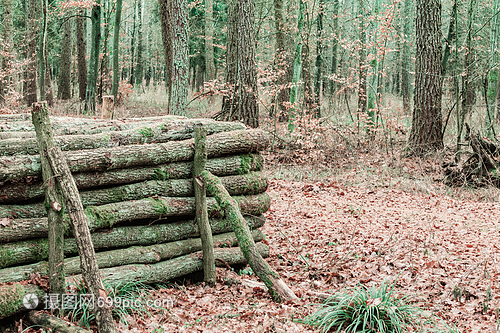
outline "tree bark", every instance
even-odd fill
[[[47,154],[48,150],[54,147],[53,138],[48,109],[46,102],[33,103],[32,114],[32,119],[37,135],[40,154],[40,159],[43,179],[45,186],[44,194],[45,198],[44,204],[37,206],[39,212],[48,217],[49,270],[49,283],[51,293],[63,295],[65,292],[64,280],[65,276],[63,263],[64,257],[64,231],[62,190],[59,184],[55,183],[54,174],[49,163]]]
[[[91,52],[89,60],[85,101],[85,111],[93,115],[95,114],[96,106],[96,96],[97,80],[99,64],[100,43],[101,37],[101,11],[100,0],[97,0],[91,11],[92,26],[91,45]]]
[[[128,169],[121,169],[104,172],[95,172],[74,174],[74,178],[78,188],[83,189],[95,187],[125,184],[129,184],[149,180],[156,180],[163,181],[171,179],[178,179],[187,178],[192,176],[192,163],[188,162],[178,162],[180,163],[165,164],[148,167],[143,167]],[[240,175],[246,174],[251,171],[260,171],[263,164],[263,159],[261,155],[246,154],[246,155],[209,159],[207,162],[206,169],[215,175],[219,176]],[[43,187],[38,183],[33,185],[24,183],[17,183],[13,184],[8,184],[0,187],[0,203],[16,203],[20,201],[27,200],[43,196]],[[173,182],[171,186],[176,186]]]
[[[122,8],[122,0],[117,0],[116,3],[115,20],[113,40],[113,78],[112,93],[115,102],[117,99],[119,84],[120,73],[119,58],[119,51],[120,47],[119,43],[120,33],[121,18]]]
[[[47,158],[58,182],[62,191],[71,223],[78,249],[83,279],[87,287],[97,301],[99,297],[104,298],[108,295],[101,278],[91,237],[89,227],[89,222],[83,208],[76,185],[63,155],[59,147],[52,147],[47,150]],[[114,333],[116,330],[112,315],[111,308],[105,305],[101,306],[98,301],[96,306],[93,310],[96,320],[99,332],[106,333]]]
[[[288,128],[289,132],[293,132],[295,128],[296,106],[299,90],[299,85],[300,77],[302,70],[302,52],[303,44],[302,35],[304,23],[303,22],[304,18],[303,13],[305,5],[303,0],[299,0],[299,8],[297,28],[298,30],[297,39],[297,43],[294,61],[293,70],[293,74],[291,91],[290,96],[290,107],[288,117]]]
[[[263,259],[260,255],[252,238],[250,230],[244,219],[236,201],[230,196],[216,176],[211,175],[208,171],[203,171],[201,177],[207,189],[216,199],[218,203],[224,211],[225,214],[232,227],[238,241],[240,249],[254,272],[265,284],[273,298],[278,302],[296,299],[298,298],[289,287],[280,279],[279,274],[270,267]]]
[[[143,21],[142,4],[142,0],[137,0],[138,29],[137,30],[138,35],[137,42],[137,52],[135,80],[135,84],[142,88],[143,76],[143,58],[142,54],[143,50],[142,32],[143,28]]]
[[[162,37],[164,46],[165,56],[165,85],[169,103],[171,99],[172,77],[172,52],[173,30],[172,7],[171,0],[158,0],[160,9],[160,15],[162,30]]]
[[[410,57],[411,26],[411,9],[413,0],[404,0],[404,37],[402,55],[402,63],[401,86],[403,101],[403,110],[405,115],[409,115],[411,108],[410,71],[411,66]]]
[[[286,35],[285,22],[283,12],[283,0],[274,0],[275,25],[276,35],[276,51],[275,60],[278,65],[276,67],[278,77],[277,82],[277,103],[276,110],[279,114],[278,120],[285,121],[287,116],[287,110],[286,106],[290,100],[290,89],[288,85],[292,78],[292,64],[291,66],[292,59],[286,43]]]
[[[47,328],[50,328],[52,332],[63,333],[91,333],[91,332],[64,320],[48,314],[36,311],[30,311],[27,316],[28,321],[29,321],[36,326]]]
[[[366,62],[367,54],[366,50],[367,44],[366,37],[365,14],[366,16],[365,7],[365,0],[359,0],[359,8],[358,12],[359,20],[359,34],[360,38],[359,55],[359,77],[358,100],[358,109],[357,111],[361,114],[366,114],[368,110],[367,109],[367,66]]]
[[[201,126],[195,128],[195,152],[193,166],[193,182],[195,201],[196,220],[199,227],[203,250],[203,260],[204,282],[214,287],[216,281],[216,275],[214,257],[214,242],[208,216],[206,189],[199,177],[201,173],[205,170],[205,166],[207,161],[206,142],[206,129]]]
[[[114,117],[114,97],[112,96],[102,96],[103,98],[102,111],[101,115],[101,119],[113,119]]]
[[[206,81],[210,81],[215,79],[215,71],[213,39],[214,35],[213,10],[213,0],[205,0],[205,61],[206,77]]]
[[[241,130],[246,127],[240,123],[216,122],[211,120],[195,119],[191,120],[167,122],[157,125],[154,123],[132,124],[125,124],[119,125],[119,121],[116,122],[117,126],[111,126],[116,129],[125,128],[122,131],[118,130],[86,135],[82,134],[77,134],[61,136],[54,137],[55,142],[63,151],[105,148],[135,144],[158,143],[162,143],[172,141],[179,141],[193,138],[193,128],[195,124],[202,123],[207,129],[209,135],[222,132],[227,132],[235,130]],[[32,155],[39,154],[35,138],[12,138],[8,139],[0,140],[0,156],[24,155],[25,154]],[[92,131],[102,125],[97,125],[84,126],[86,131]],[[58,127],[55,123],[52,127]],[[134,127],[130,129],[125,129],[128,127]]]
[[[441,10],[441,4],[439,0],[417,0],[416,37],[417,44],[416,69],[414,106],[412,126],[408,143],[409,155],[421,156],[432,151],[443,148],[442,118],[441,114],[442,80]]]
[[[185,141],[161,143],[152,145],[131,145],[122,147],[106,148],[78,151],[69,151],[65,155],[72,173],[94,171],[102,171],[126,168],[137,166],[155,165],[190,160],[194,157],[194,140],[190,139]],[[267,147],[269,143],[268,135],[263,131],[255,129],[220,133],[210,136],[207,142],[207,154],[209,158],[218,156],[261,151]],[[39,156],[22,155],[24,156],[4,157],[0,158],[0,181],[4,181],[22,178],[28,176],[37,176],[41,173]]]
[[[189,51],[188,20],[188,7],[187,0],[171,0],[172,18],[173,25],[172,30],[172,75],[171,98],[169,102],[169,114],[184,115],[187,102],[188,89],[189,85],[189,60],[188,55]]]
[[[63,100],[67,100],[71,98],[71,61],[72,57],[71,53],[72,49],[72,36],[71,21],[67,20],[63,25],[63,33],[61,49],[60,66],[60,71],[58,89],[58,98]]]
[[[107,230],[98,231],[91,234],[94,248],[102,251],[131,246],[148,246],[162,243],[175,242],[194,237],[199,237],[200,233],[196,221],[188,220],[155,224],[159,220],[153,220],[150,225],[118,227]],[[48,244],[46,238],[3,244],[0,244],[0,269],[0,283],[29,279],[30,275],[36,272],[47,272],[48,268],[46,260],[48,256]],[[226,219],[210,219],[210,225],[214,234],[226,233],[232,230]],[[64,251],[66,256],[70,257],[78,254],[75,238],[66,238],[64,246]],[[261,215],[254,217],[250,216],[246,217],[246,221],[252,230],[263,226],[266,218]],[[19,266],[30,263],[36,263],[31,265]]]
[[[238,117],[234,119],[241,121],[252,128],[259,128],[259,122],[258,94],[257,77],[256,54],[255,24],[254,0],[238,0],[237,19],[238,37],[237,41],[238,53],[238,96]]]
[[[225,80],[227,93],[223,97],[220,115],[218,118],[224,120],[234,119],[238,105],[238,98],[236,93],[237,87],[238,59],[238,47],[237,40],[238,36],[237,27],[237,10],[238,4],[237,0],[231,0],[228,4],[227,31],[228,29],[226,40],[226,61]]]
[[[110,228],[117,224],[133,220],[186,216],[193,216],[195,213],[195,203],[192,197],[179,198],[157,197],[109,204],[98,206],[91,206],[86,208],[85,212],[90,230],[95,230],[103,228]],[[20,240],[33,238],[46,237],[48,232],[47,218],[40,217],[38,218],[9,220],[8,225],[3,227],[0,236],[0,242],[11,242]],[[254,215],[265,213],[270,208],[270,199],[267,193],[251,196],[240,196],[234,198],[238,203],[240,208],[245,214]],[[215,217],[222,217],[223,213],[214,198],[207,198],[207,204],[210,216]],[[70,223],[66,215],[64,217],[66,224]],[[67,232],[69,233],[68,227],[66,227]]]
[[[28,107],[32,107],[30,106],[37,101],[37,82],[36,51],[36,30],[35,26],[36,10],[36,0],[29,0],[27,4],[28,6],[28,11],[26,15],[26,22],[28,39],[27,44],[27,63],[25,75],[26,80],[24,92],[24,100]]]
[[[86,52],[86,42],[84,36],[84,20],[83,16],[84,11],[82,8],[79,15],[76,19],[76,27],[77,49],[78,77],[79,93],[79,98],[81,102],[85,100],[87,85],[87,75]]]

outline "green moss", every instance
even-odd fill
[[[120,189],[112,188],[111,192],[113,202],[118,202],[125,201],[126,197],[126,195],[125,191]]]
[[[151,178],[153,180],[163,180],[161,181],[167,180],[170,178],[170,174],[166,169],[158,168],[156,169],[155,169],[153,174]]]
[[[167,206],[163,200],[159,199],[147,198],[147,200],[151,202],[151,204],[154,208],[155,209],[155,213],[159,215],[167,215],[170,211],[169,207]]]
[[[113,226],[116,221],[116,214],[109,209],[104,209],[96,207],[90,207],[85,208],[85,214],[89,219],[89,226],[93,226],[95,228],[104,228]]]
[[[143,127],[139,129],[138,128],[138,132],[145,137],[150,138],[154,136],[154,134],[152,128],[148,127]]]
[[[246,174],[250,171],[255,161],[255,158],[253,154],[248,154],[240,156],[240,166],[237,170],[237,174],[241,175]]]
[[[16,251],[15,251],[10,248],[5,248],[7,249],[1,249],[0,252],[0,268],[4,268],[12,265],[16,263]]]
[[[25,291],[22,285],[18,284],[12,285],[5,285],[0,289],[2,294],[2,302],[0,302],[0,318],[6,317],[16,312],[16,310],[20,308],[22,299],[25,294]]]
[[[36,261],[40,261],[48,258],[48,239],[40,239],[36,242],[33,242],[33,244],[30,248],[30,252],[33,257]]]

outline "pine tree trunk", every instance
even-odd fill
[[[0,45],[0,48],[2,52],[0,55],[0,105],[6,105],[6,101],[5,98],[10,81],[10,77],[9,72],[10,68],[10,61],[9,59],[12,48],[13,40],[12,36],[13,34],[13,0],[3,0],[3,8],[2,23],[3,27],[2,31],[3,37],[3,45]]]
[[[71,61],[72,57],[71,53],[72,49],[72,36],[71,21],[67,20],[63,25],[63,33],[61,49],[60,68],[60,73],[58,87],[58,98],[63,100],[67,100],[71,98]]]
[[[121,18],[122,8],[122,0],[117,0],[116,2],[115,23],[114,27],[113,46],[113,79],[112,94],[114,97],[114,101],[117,101],[117,97],[119,85],[120,72],[119,59],[120,43],[119,45],[120,33]]]
[[[189,82],[189,65],[188,50],[189,46],[188,25],[188,11],[187,0],[170,0],[172,5],[172,19],[173,25],[172,30],[172,75],[171,98],[169,102],[169,113],[176,115],[184,115],[187,101]]]
[[[297,28],[298,32],[297,37],[297,42],[295,55],[294,59],[293,72],[292,85],[290,95],[290,106],[288,118],[288,131],[293,132],[295,128],[295,124],[294,123],[297,109],[296,105],[300,86],[299,83],[302,70],[302,50],[303,46],[302,35],[304,25],[303,21],[304,19],[303,14],[305,5],[303,0],[299,0],[299,8]]]
[[[276,110],[279,114],[279,121],[286,121],[287,113],[286,105],[290,100],[290,88],[287,86],[291,80],[292,66],[292,59],[286,43],[286,35],[285,22],[283,12],[283,0],[274,0],[275,25],[276,35],[276,51],[275,60],[277,64],[276,68],[278,77],[277,82],[278,87],[277,98],[277,103]]]
[[[322,42],[323,34],[323,20],[325,8],[325,4],[324,0],[320,0],[319,5],[319,9],[317,20],[317,35],[316,56],[316,60],[315,65],[316,69],[315,84],[314,88],[315,94],[315,109],[314,114],[317,118],[321,117],[321,99],[322,94],[321,90],[323,85],[323,61],[322,57],[323,49],[323,40]]]
[[[245,124],[253,128],[259,127],[259,111],[257,103],[258,99],[256,56],[256,45],[254,23],[255,25],[254,0],[238,0],[238,20],[237,18],[238,36],[237,45],[238,51],[238,108],[239,119]]]
[[[94,172],[74,174],[74,179],[80,189],[134,183],[149,180],[159,180],[164,181],[170,179],[178,179],[187,178],[192,176],[192,162],[176,162],[178,163],[161,164],[148,167],[142,167],[126,169],[120,169],[103,172]],[[261,155],[246,154],[239,156],[233,156],[209,159],[205,168],[216,176],[225,176],[241,174],[245,174],[251,171],[260,171],[263,164],[263,159]],[[29,184],[21,182],[13,184],[7,184],[0,187],[0,202],[5,203],[16,203],[20,201],[27,200],[43,196],[43,189],[41,183]]]
[[[366,36],[365,15],[366,15],[365,8],[365,0],[359,0],[359,8],[358,12],[359,18],[360,41],[359,52],[359,77],[358,100],[358,112],[362,114],[367,113],[367,66],[366,62],[367,54],[366,50],[367,40]]]
[[[236,93],[237,89],[238,63],[238,46],[237,41],[238,37],[237,24],[237,16],[238,0],[231,0],[228,5],[227,31],[228,30],[226,42],[226,64],[225,81],[227,86],[226,90],[228,91],[223,97],[220,119],[227,120],[232,120],[236,118],[237,114],[236,110],[238,109],[238,97]]]
[[[35,26],[36,8],[36,0],[30,0],[26,3],[28,7],[25,21],[26,23],[28,39],[27,44],[27,63],[25,75],[26,80],[24,92],[24,100],[28,107],[32,107],[30,106],[37,101],[37,85],[36,52],[36,30]]]
[[[214,34],[213,11],[213,0],[205,0],[205,54],[206,81],[210,81],[215,79],[215,77],[214,46],[213,48],[214,40]]]
[[[97,80],[99,64],[100,45],[101,35],[101,12],[100,1],[97,0],[95,5],[92,8],[92,23],[91,52],[89,61],[85,102],[85,111],[95,116],[96,106],[96,96]]]
[[[98,231],[91,234],[94,248],[102,251],[133,246],[148,246],[162,243],[177,242],[200,235],[197,223],[193,220],[185,220],[165,223],[164,219],[160,225],[156,219],[146,225],[118,227],[107,230]],[[48,268],[46,260],[48,256],[48,243],[46,238],[40,238],[31,240],[0,244],[0,269],[0,283],[12,281],[19,281],[29,279],[30,275],[38,271],[46,272]],[[214,219],[209,220],[213,234],[227,233],[232,230],[226,219]],[[68,258],[78,254],[75,238],[65,238],[64,253]],[[263,226],[266,218],[262,216],[247,216],[246,221],[252,230]],[[36,263],[28,265],[20,266],[18,265]]]
[[[142,88],[143,76],[143,54],[142,56],[143,50],[143,40],[142,42],[143,34],[142,36],[143,23],[142,0],[138,0],[137,5],[138,25],[138,29],[137,34],[138,32],[137,45],[137,62],[135,80],[135,84]]]
[[[496,108],[496,90],[499,72],[498,67],[498,32],[500,20],[497,14],[491,21],[490,40],[490,57],[488,77],[487,98],[488,107],[486,117],[486,128],[494,126],[495,122]],[[493,0],[493,13],[497,13],[500,8],[500,0]],[[486,131],[491,138],[494,131],[490,130]]]
[[[409,155],[421,156],[427,153],[443,147],[442,119],[441,112],[442,84],[442,62],[441,17],[441,4],[439,0],[417,0],[416,37],[416,49],[420,51],[416,53],[416,68],[414,105],[412,126],[408,143]]]
[[[411,107],[411,100],[410,77],[410,70],[411,66],[410,57],[411,26],[411,7],[414,0],[404,0],[404,30],[404,36],[402,56],[402,67],[401,82],[401,86],[403,101],[403,110],[405,115],[409,115]]]
[[[160,15],[162,30],[162,37],[164,46],[165,56],[165,85],[169,103],[171,99],[172,75],[172,50],[173,32],[172,13],[171,4],[172,0],[158,0],[160,9]]]
[[[130,42],[130,71],[129,84],[134,85],[135,83],[135,67],[136,63],[135,58],[135,49],[136,39],[135,35],[136,31],[136,24],[137,20],[136,17],[137,13],[136,11],[137,1],[139,0],[134,0],[133,10],[134,12],[132,27]]]
[[[339,36],[338,32],[339,28],[339,0],[333,0],[333,31],[335,34],[334,38],[332,42],[333,43],[332,48],[332,61],[331,74],[335,76],[337,75],[338,59],[338,42]],[[332,99],[336,91],[337,83],[334,79],[330,83],[330,95],[332,95]]]
[[[84,20],[83,16],[84,11],[83,9],[79,11],[79,16],[76,17],[76,27],[77,49],[78,75],[79,95],[80,101],[85,101],[86,92],[87,86],[87,75],[86,52],[86,42],[84,36]]]

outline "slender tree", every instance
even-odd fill
[[[316,106],[314,114],[317,118],[321,116],[321,94],[323,83],[323,60],[322,56],[323,50],[323,20],[324,16],[325,4],[324,0],[320,0],[319,5],[319,10],[317,20],[317,34],[316,57],[315,68],[316,66],[315,87],[315,99],[316,97],[315,106]]]
[[[72,36],[71,21],[69,20],[63,24],[63,33],[61,50],[60,69],[59,73],[58,94],[58,99],[66,100],[71,98],[71,66]]]
[[[91,114],[95,114],[96,104],[96,99],[97,77],[99,65],[100,42],[101,38],[101,9],[100,2],[101,1],[97,0],[95,5],[92,7],[91,16],[92,25],[91,42],[91,50],[88,69],[87,82],[86,96],[85,101],[85,110]]]
[[[86,51],[86,41],[84,37],[84,11],[83,9],[79,11],[79,14],[76,18],[76,27],[77,49],[78,77],[79,93],[80,102],[85,100],[87,85],[87,74]]]
[[[403,13],[404,19],[404,24],[403,33],[404,37],[402,55],[402,61],[401,84],[401,89],[403,100],[403,110],[405,115],[409,115],[411,107],[410,75],[410,68],[411,64],[410,59],[410,49],[411,27],[411,9],[413,0],[405,0]]]
[[[36,0],[29,0],[27,3],[27,8],[25,20],[26,23],[27,41],[26,57],[27,61],[25,76],[24,101],[29,107],[37,101],[37,82],[36,78],[37,74],[36,65],[36,31],[35,27],[36,7]]]
[[[359,22],[359,39],[360,43],[359,48],[359,77],[358,100],[358,113],[367,113],[367,69],[366,60],[367,56],[366,47],[366,40],[365,11],[365,0],[359,0],[358,16]]]
[[[171,4],[172,0],[158,0],[161,14],[160,17],[162,29],[162,38],[164,46],[165,58],[165,84],[167,96],[170,103],[171,98],[172,76],[172,51],[173,29],[172,13],[171,8]]]
[[[189,63],[188,52],[189,48],[188,39],[188,11],[187,0],[171,0],[172,18],[173,25],[172,30],[172,66],[171,97],[169,103],[169,110],[171,114],[180,115],[184,115],[187,102],[188,89],[189,83]]]
[[[442,86],[442,62],[441,17],[441,5],[440,0],[417,0],[416,31],[416,48],[418,51],[416,55],[415,94],[412,126],[408,143],[409,155],[414,155],[421,156],[432,151],[443,147],[442,119],[441,112]]]
[[[113,79],[112,94],[116,103],[119,85],[120,70],[119,63],[119,52],[120,44],[119,46],[120,32],[121,19],[122,7],[122,0],[117,0],[116,4],[115,19],[114,31],[113,40]]]
[[[143,76],[143,40],[142,42],[143,34],[143,11],[142,0],[138,0],[137,3],[138,28],[137,48],[136,72],[135,79],[135,84],[140,86],[142,86]]]
[[[335,35],[333,39],[332,52],[331,74],[335,77],[337,75],[338,59],[338,40],[339,32],[338,34],[339,26],[339,0],[333,0],[333,31]],[[330,94],[333,99],[333,96],[336,91],[336,81],[331,79],[330,86]]]
[[[237,107],[237,95],[235,92],[237,89],[238,55],[237,32],[237,1],[233,0],[229,2],[228,11],[227,25],[226,54],[226,62],[225,81],[228,86],[228,92],[223,98],[220,119],[224,119],[226,120],[233,119],[234,114]]]
[[[277,101],[276,110],[279,112],[279,121],[285,121],[287,116],[286,111],[286,103],[289,103],[290,99],[290,89],[287,84],[292,80],[293,71],[293,66],[291,66],[292,58],[287,46],[287,37],[285,29],[285,22],[283,12],[283,0],[273,0],[274,8],[274,13],[276,36],[276,53],[275,57],[277,76],[278,74],[277,83]]]
[[[130,42],[130,54],[131,60],[130,71],[129,84],[134,85],[135,83],[135,53],[136,35],[135,37],[136,29],[136,25],[137,21],[136,17],[137,13],[136,9],[137,5],[137,1],[141,1],[139,0],[135,0],[133,8],[134,14],[133,18],[131,35]]]
[[[215,79],[215,70],[214,53],[213,40],[214,34],[213,11],[213,0],[205,0],[205,60],[206,80],[210,81]]]
[[[9,61],[10,54],[12,48],[11,47],[13,28],[13,0],[3,0],[3,8],[4,10],[2,22],[3,24],[3,45],[0,45],[1,50],[5,55],[0,54],[0,73],[0,82],[0,105],[5,104],[5,98],[6,90],[9,84],[9,77],[8,73]]]
[[[238,21],[237,26],[239,34],[237,43],[238,53],[238,92],[239,96],[238,101],[238,108],[239,120],[251,127],[255,128],[259,127],[258,93],[257,80],[256,51],[255,26],[255,7],[254,0],[238,0]]]
[[[486,117],[486,127],[488,128],[487,132],[488,136],[491,136],[493,132],[490,128],[494,123],[496,106],[496,89],[498,78],[498,49],[498,26],[500,22],[499,15],[496,15],[500,7],[500,0],[493,0],[493,15],[495,15],[492,19],[491,23],[490,38],[490,57],[488,77],[487,98],[487,103],[488,105]]]
[[[305,5],[303,0],[299,0],[299,8],[297,28],[298,32],[297,41],[296,51],[294,61],[293,71],[292,86],[290,96],[290,103],[288,129],[291,133],[295,130],[295,126],[294,122],[296,115],[296,104],[299,91],[299,83],[302,70],[302,51],[303,45],[302,34],[304,27],[304,9]]]

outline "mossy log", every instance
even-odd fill
[[[85,209],[85,214],[88,220],[88,225],[91,231],[103,228],[109,228],[119,223],[134,220],[157,218],[159,219],[171,216],[189,216],[195,214],[195,199],[191,197],[177,198],[161,197],[107,204],[100,206],[90,206]],[[25,239],[46,237],[48,231],[47,218],[33,218],[29,219],[17,219],[9,220],[8,226],[3,226],[0,235],[0,243],[12,242]],[[258,215],[266,212],[270,206],[270,199],[266,192],[258,195],[234,197],[243,213],[250,215]],[[214,198],[208,198],[207,203],[210,217],[222,217],[222,212]],[[67,235],[71,234],[67,214],[65,216]]]
[[[27,311],[29,310],[24,306],[23,301],[24,296],[28,294],[33,294],[37,297],[40,302],[36,306],[43,306],[43,301],[46,294],[44,290],[36,285],[30,284],[24,284],[17,283],[13,284],[0,284],[0,319],[11,316],[15,314]]]
[[[194,195],[193,184],[192,180],[186,179],[175,179],[163,181],[156,180],[124,185],[110,188],[82,191],[80,193],[80,197],[84,206],[95,206],[130,200],[136,200],[154,196],[175,197],[186,197]],[[237,196],[242,195],[260,194],[266,191],[268,185],[267,180],[261,173],[253,172],[245,175],[221,177],[221,181],[231,195]],[[23,218],[44,217],[44,207],[40,204],[26,204],[24,205],[0,205],[0,218]]]
[[[101,275],[108,285],[117,285],[140,281],[146,284],[162,283],[203,269],[202,251],[200,251],[169,260],[163,261],[150,265],[138,264],[128,265],[110,268],[105,268],[101,270]],[[214,250],[214,254],[216,261],[216,265],[221,265],[221,261],[231,265],[247,263],[239,248],[233,248],[223,249],[219,248]],[[259,254],[263,257],[269,257],[269,247],[262,243],[258,243],[256,247]],[[73,281],[78,281],[82,278],[78,275],[66,279]]]
[[[126,248],[100,252],[96,252],[96,258],[100,269],[131,264],[151,264],[201,250],[201,242],[200,238],[192,238],[190,239],[178,240],[171,242],[146,246],[134,246]],[[15,282],[27,279],[34,273],[38,273],[43,276],[47,276],[48,270],[47,261],[43,261],[33,264],[13,267],[0,270],[0,282]],[[229,247],[238,245],[234,233],[230,232],[213,236],[215,247]],[[79,257],[72,257],[64,260],[65,276],[81,273],[80,262]],[[255,242],[263,241],[265,235],[258,229],[251,232]]]
[[[54,132],[67,129],[73,130],[74,129],[86,131],[79,134],[89,134],[90,131],[101,128],[116,128],[116,130],[126,130],[146,124],[177,123],[190,123],[194,121],[202,121],[202,119],[190,119],[185,117],[172,115],[165,115],[167,116],[155,117],[133,118],[125,118],[113,120],[109,120],[88,118],[66,117],[51,117],[52,128]],[[6,122],[0,121],[0,132],[34,132],[34,128],[30,119],[25,121]],[[210,118],[205,120],[213,122]],[[71,132],[67,134],[77,134]]]
[[[101,274],[107,285],[111,287],[125,284],[140,281],[146,284],[163,283],[176,278],[201,270],[202,266],[201,252],[196,252],[190,254],[153,264],[136,264],[102,269]],[[13,283],[0,285],[0,319],[19,313],[29,311],[23,304],[23,297],[29,293],[35,293],[39,299],[43,300],[46,294],[40,287],[30,284]],[[218,264],[222,261],[230,265],[242,264],[247,261],[238,248],[228,248],[226,249],[215,249],[214,254]],[[257,248],[261,256],[265,257],[269,257],[269,246],[258,242]],[[66,283],[81,283],[81,275],[76,275],[71,277],[66,277]]]
[[[252,238],[250,230],[243,217],[237,202],[230,196],[217,177],[212,175],[208,171],[201,172],[201,178],[207,189],[215,198],[231,224],[238,240],[241,251],[244,255],[255,274],[262,280],[268,289],[272,297],[278,302],[296,299],[298,298],[289,287],[280,279],[279,274],[268,265],[258,253],[255,243]]]
[[[60,318],[44,313],[37,311],[30,311],[27,317],[28,321],[32,323],[35,327],[50,328],[52,332],[61,333],[91,333],[91,332],[81,327],[75,325]]]
[[[72,173],[112,170],[139,166],[154,165],[192,160],[194,155],[194,138],[189,140],[152,144],[123,146],[111,148],[102,148],[90,150],[71,151],[65,152],[66,159]],[[266,148],[269,142],[268,136],[264,131],[252,129],[218,133],[207,137],[207,154],[209,158],[233,154],[237,154],[261,151]],[[23,155],[21,156],[14,156],[0,157],[0,181],[4,181],[22,178],[28,176],[37,176],[41,175],[40,157],[35,155]]]
[[[167,123],[158,125],[153,123],[151,126],[142,126],[126,131],[113,131],[90,135],[72,135],[58,136],[54,137],[55,144],[65,151],[104,148],[136,144],[157,143],[162,143],[172,141],[179,141],[193,138],[193,127],[196,123],[194,121],[180,124],[176,122],[171,124]],[[14,138],[10,139],[0,140],[0,156],[25,155],[33,155],[38,154],[38,146],[35,138]],[[244,125],[240,123],[230,122],[218,122],[206,120],[202,122],[207,129],[207,134],[210,135],[221,132],[246,129]]]
[[[159,224],[119,227],[95,232],[91,234],[93,244],[96,250],[107,250],[132,246],[145,246],[162,243],[176,241],[199,236],[199,230],[195,220],[184,220],[181,221]],[[40,238],[31,240],[0,244],[0,268],[42,261],[48,259],[48,243],[46,238]],[[19,266],[15,267],[2,269],[0,272],[0,283],[11,281],[9,277],[16,276],[21,276],[21,279],[25,279],[33,272],[33,268],[27,267],[23,268]],[[226,219],[210,219],[210,223],[213,234],[218,234],[233,231]],[[78,252],[74,238],[66,238],[64,245],[64,251],[66,256],[76,255]],[[266,219],[262,216],[246,216],[247,223],[251,229],[259,228],[263,226]]]
[[[15,113],[17,114],[0,114],[0,122],[4,123],[16,121],[24,121],[31,120],[31,114],[29,113],[25,113],[21,114]]]
[[[135,183],[148,180],[157,180],[180,179],[192,177],[192,162],[175,162],[177,163],[163,164],[154,166],[112,170],[103,172],[90,172],[74,174],[73,177],[79,189],[86,189],[96,187]],[[245,174],[251,171],[261,171],[264,159],[258,154],[245,154],[233,156],[214,158],[208,160],[205,169],[218,176],[239,175]],[[41,183],[30,183],[20,182],[18,183],[8,183],[0,187],[0,203],[15,203],[43,196],[43,189]]]

